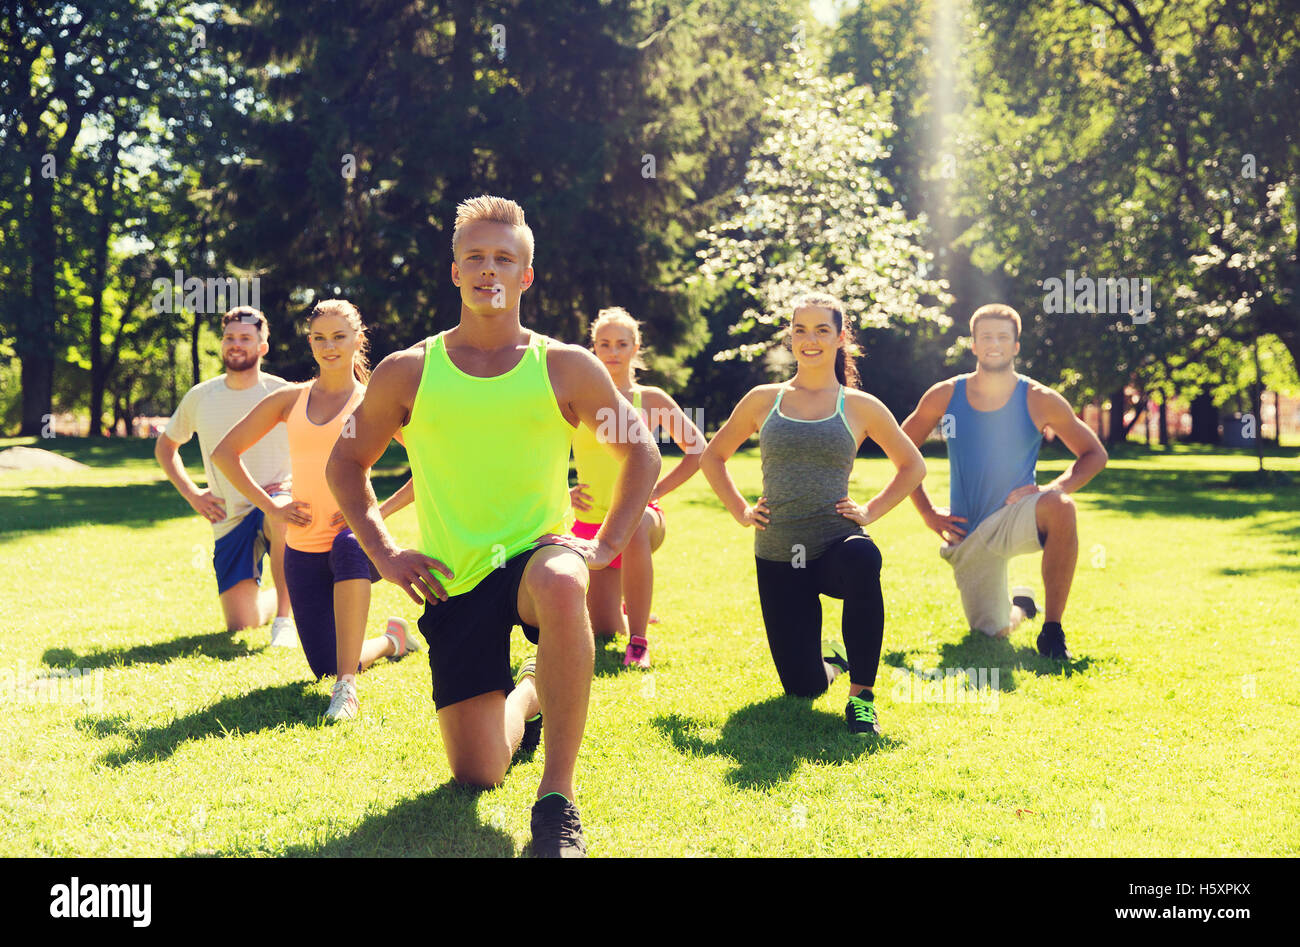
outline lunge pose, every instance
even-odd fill
[[[853,342],[841,302],[828,294],[810,293],[794,301],[789,337],[798,370],[788,382],[757,386],[746,395],[708,445],[700,466],[715,491],[741,526],[755,526],[756,577],[767,638],[781,683],[788,695],[815,696],[823,693],[840,673],[849,672],[850,682],[845,721],[853,734],[880,733],[873,692],[883,640],[884,608],[880,582],[881,553],[862,528],[879,519],[915,489],[924,477],[925,465],[918,450],[903,434],[889,410],[878,399],[857,389],[857,371],[846,350]],[[897,469],[893,477],[876,496],[861,506],[848,496],[848,483],[858,448],[867,436],[880,446]],[[753,504],[747,503],[726,471],[725,462],[756,431],[759,435],[764,494]],[[843,599],[842,647],[821,641],[821,594]]]
[[[266,396],[288,384],[283,378],[260,371],[261,360],[268,350],[268,324],[261,310],[240,306],[224,314],[221,353],[225,373],[194,386],[184,396],[155,447],[156,459],[174,486],[191,507],[211,524],[215,538],[213,560],[220,603],[228,631],[259,626],[272,619],[271,646],[297,646],[284,572],[284,528],[268,521],[211,463],[211,454],[228,430]],[[246,457],[249,473],[268,494],[288,494],[290,466],[286,429],[276,426]],[[207,489],[200,490],[185,471],[178,449],[197,433],[207,482]],[[276,595],[260,594],[262,561],[269,550]]]
[[[1036,641],[1040,654],[1057,660],[1071,660],[1061,623],[1079,554],[1075,505],[1068,495],[1081,488],[1106,466],[1107,453],[1095,434],[1075,416],[1067,401],[1052,389],[1014,372],[1014,360],[1020,349],[1021,318],[1009,305],[993,304],[979,307],[969,320],[976,372],[947,379],[929,388],[902,428],[918,447],[937,425],[946,439],[951,474],[949,508],[935,509],[922,484],[911,497],[924,522],[945,541],[939,554],[951,565],[970,627],[991,636],[1006,637],[1025,619],[1035,617],[1038,607],[1029,588],[1019,588],[1009,595],[1007,562],[1011,557],[1042,551],[1042,577],[1045,589],[1044,623]],[[1059,477],[1042,487],[1036,483],[1036,464],[1044,427],[1049,426],[1078,459]]]
[[[688,480],[698,468],[705,441],[702,433],[663,389],[636,384],[634,370],[645,367],[640,357],[641,340],[639,325],[622,307],[601,310],[591,328],[592,348],[609,373],[618,391],[636,407],[652,435],[662,427],[684,452],[681,461],[656,484],[649,503],[626,549],[604,569],[592,573],[587,598],[589,612],[595,635],[608,638],[627,631],[629,638],[623,665],[644,668],[651,666],[646,631],[650,617],[654,578],[652,556],[666,537],[666,518],[658,500]],[[575,536],[590,539],[596,535],[612,504],[614,487],[621,465],[618,457],[601,442],[626,435],[615,427],[612,416],[596,433],[582,425],[574,431],[573,446],[578,482],[569,492],[578,517],[572,528]]]
[[[334,674],[336,680],[326,718],[331,721],[353,719],[359,710],[355,674],[382,657],[399,658],[419,646],[402,619],[390,618],[385,634],[364,640],[373,582],[380,578],[345,522],[325,481],[325,465],[338,438],[353,436],[353,412],[365,393],[368,371],[365,330],[355,305],[335,298],[317,303],[307,318],[307,335],[320,373],[314,381],[286,387],[268,396],[229,432],[213,453],[213,461],[236,488],[272,520],[286,526],[286,577],[297,627],[311,671],[318,678]],[[287,426],[293,478],[292,497],[270,497],[250,476],[242,458],[283,421]],[[412,490],[409,481],[381,507],[385,516],[411,502]]]
[[[326,474],[348,522],[381,574],[427,604],[419,626],[429,645],[434,699],[442,739],[455,781],[487,787],[501,783],[522,740],[538,741],[544,714],[545,763],[532,818],[533,854],[567,858],[586,854],[574,788],[575,767],[586,720],[595,645],[585,604],[589,572],[605,568],[633,537],[659,473],[660,455],[631,405],[618,395],[608,373],[591,353],[522,328],[519,315],[520,296],[533,283],[533,236],[517,203],[484,195],[459,205],[453,236],[452,278],[462,294],[458,325],[382,361],[356,414],[356,438],[338,440]],[[623,462],[610,510],[593,541],[568,536],[570,505],[567,474],[570,440],[578,422],[593,429],[612,416],[629,435],[608,445]],[[420,538],[418,550],[400,548],[386,530],[366,475],[394,433],[403,429],[413,471]],[[516,623],[538,647],[536,660],[511,677],[509,636]]]

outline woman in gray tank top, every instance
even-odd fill
[[[789,338],[798,369],[787,383],[754,387],[742,400],[702,455],[701,470],[730,512],[744,526],[755,526],[756,577],[768,643],[786,694],[814,697],[824,692],[841,672],[851,676],[845,720],[851,733],[879,734],[873,691],[883,640],[884,609],[880,583],[881,554],[863,528],[881,517],[917,488],[925,474],[924,460],[883,403],[856,388],[857,373],[845,350],[854,343],[839,301],[827,294],[807,294],[794,301]],[[861,506],[848,497],[848,482],[859,445],[868,435],[883,449],[898,471],[875,497]],[[726,461],[753,433],[759,433],[764,495],[751,506],[738,490],[725,468]],[[821,643],[821,594],[843,599],[842,647],[836,642]]]

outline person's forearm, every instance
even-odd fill
[[[680,486],[690,478],[700,468],[700,454],[685,454],[669,473],[663,477],[655,487],[653,493],[654,497],[661,497]]]
[[[897,469],[895,475],[885,487],[865,505],[872,519],[878,519],[890,511],[909,495],[915,496],[916,492],[921,491],[926,469],[924,462],[919,460],[918,462],[905,464]]]
[[[396,555],[400,550],[386,529],[378,502],[370,481],[367,470],[354,461],[340,459],[332,455],[326,466],[326,481],[344,517],[358,542],[372,561],[385,556]]]
[[[931,500],[928,495],[923,482],[915,490],[911,492],[910,497],[916,509],[923,517],[934,511],[934,508]]]
[[[198,487],[189,476],[179,458],[179,453],[175,451],[168,451],[164,449],[156,451],[156,459],[166,476],[183,498],[188,501],[199,493]]]
[[[738,489],[727,471],[724,460],[716,455],[706,451],[700,462],[700,468],[710,486],[732,516],[738,519],[742,516],[748,503]]]
[[[414,497],[413,478],[409,478],[406,483],[380,506],[381,517],[385,519],[392,514],[413,502]]]
[[[252,480],[240,456],[229,451],[223,451],[220,447],[211,454],[211,461],[223,474],[230,483],[255,506],[265,514],[270,512],[274,505],[268,493]]]
[[[632,451],[623,465],[619,478],[616,482],[610,510],[597,533],[597,540],[602,540],[616,549],[622,550],[630,541],[641,519],[659,474],[662,462],[657,447],[652,443],[634,443]]]
[[[1104,451],[1091,450],[1078,457],[1072,465],[1059,477],[1047,485],[1047,489],[1057,489],[1068,494],[1080,490],[1106,466],[1107,456]]]

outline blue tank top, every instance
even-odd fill
[[[1018,383],[1004,406],[994,411],[980,411],[971,407],[966,392],[967,376],[957,378],[940,430],[945,437],[950,465],[950,510],[953,515],[966,517],[966,535],[973,533],[980,523],[1003,506],[1008,495],[1018,487],[1036,483],[1036,464],[1042,436],[1030,416],[1027,403],[1028,379],[1018,375]]]

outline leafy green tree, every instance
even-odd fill
[[[700,278],[738,299],[746,308],[728,330],[736,343],[714,354],[714,360],[749,359],[771,351],[778,341],[792,301],[801,292],[817,288],[843,299],[852,325],[867,332],[887,330],[935,334],[951,323],[941,307],[951,301],[943,281],[932,277],[933,259],[921,244],[925,220],[908,218],[878,167],[893,129],[886,105],[866,86],[854,86],[848,77],[824,78],[807,57],[792,58],[767,104],[767,135],[752,154],[745,178],[726,217],[701,233]],[[903,401],[894,389],[879,392],[888,401]]]

